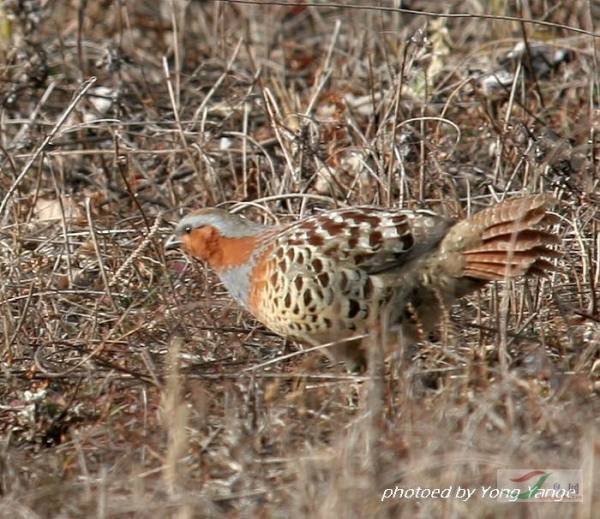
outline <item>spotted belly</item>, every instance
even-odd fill
[[[366,330],[374,287],[372,279],[366,272],[351,265],[338,262],[310,247],[291,246],[285,247],[275,245],[264,253],[257,263],[253,273],[252,290],[250,300],[250,309],[258,319],[274,332],[313,344],[319,344],[362,333]]]

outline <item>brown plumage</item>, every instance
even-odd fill
[[[543,229],[555,220],[546,210],[554,200],[543,194],[505,201],[458,222],[424,211],[354,208],[329,211],[283,226],[263,226],[218,209],[203,209],[184,218],[176,228],[185,249],[211,266],[234,297],[258,319],[275,332],[311,345],[345,341],[330,349],[333,356],[364,365],[365,354],[361,341],[351,337],[367,335],[374,324],[386,322],[386,345],[393,347],[404,341],[412,343],[434,328],[445,306],[489,282],[527,274],[540,275],[553,268],[548,260],[558,255],[548,247],[556,243],[555,237]]]

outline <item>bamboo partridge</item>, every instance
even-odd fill
[[[543,194],[505,201],[457,222],[430,212],[360,207],[328,211],[282,226],[267,226],[251,222],[238,215],[214,208],[198,210],[183,218],[177,226],[176,233],[188,254],[206,262],[218,275],[232,296],[270,330],[310,345],[337,343],[329,351],[335,357],[356,365],[364,365],[366,356],[361,340],[352,337],[365,336],[373,324],[384,318],[387,332],[385,342],[389,346],[404,341],[414,342],[434,328],[444,308],[460,297],[481,287],[488,281],[509,278],[524,274],[542,274],[553,267],[546,259],[558,254],[546,247],[556,242],[555,237],[541,229],[553,221],[546,209],[554,200]]]

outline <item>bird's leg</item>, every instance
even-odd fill
[[[354,373],[363,373],[366,371],[367,363],[367,353],[365,349],[365,345],[362,338],[355,339],[345,340],[332,346],[329,350],[331,357],[337,361],[343,361],[348,371]]]

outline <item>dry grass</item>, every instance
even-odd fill
[[[388,11],[203,2],[6,2],[1,7],[0,290],[0,516],[23,517],[240,517],[418,517],[590,517],[599,506],[600,276],[598,130],[600,94],[596,43],[591,35],[559,27],[477,18],[433,18]],[[386,364],[380,399],[368,398],[368,377],[352,376],[315,353],[280,358],[298,349],[262,328],[234,305],[209,271],[162,246],[175,220],[190,207],[232,203],[252,218],[282,222],[320,208],[356,204],[431,208],[458,216],[521,192],[554,192],[561,201],[555,230],[565,252],[560,271],[546,279],[494,285],[453,309],[438,342],[422,344],[409,364],[395,358]],[[488,499],[379,501],[384,487],[494,486],[497,468],[583,468],[584,504],[504,504]],[[518,16],[592,31],[599,16],[597,3],[578,0],[551,9],[552,2],[531,1],[518,13],[511,2],[451,2],[450,12]],[[546,50],[568,50],[555,64],[538,57],[535,41],[546,41]],[[414,1],[410,8],[435,10],[446,4]],[[500,68],[517,78],[498,87]],[[519,57],[506,57],[518,42],[527,43]]]

